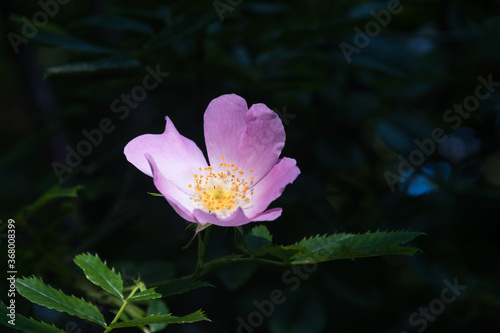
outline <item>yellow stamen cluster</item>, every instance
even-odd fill
[[[193,200],[198,208],[211,213],[215,213],[220,217],[226,217],[235,212],[238,207],[244,206],[251,202],[253,195],[251,188],[254,179],[251,175],[254,170],[250,170],[250,175],[249,180],[245,180],[245,172],[240,170],[233,164],[224,163],[225,158],[223,155],[216,171],[210,166],[203,168],[199,167],[199,172],[193,175],[194,179],[194,184],[188,185],[193,194]]]

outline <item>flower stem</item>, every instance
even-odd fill
[[[206,257],[206,253],[208,248],[208,243],[211,231],[211,227],[208,227],[204,232],[203,239],[201,233],[202,232],[198,233],[198,256],[195,271],[193,275],[195,279],[196,279],[202,275],[201,272],[203,271],[204,263]]]
[[[118,321],[125,309],[129,303],[130,298],[139,290],[140,286],[138,283],[132,290],[128,297],[124,300],[122,305],[113,320],[107,328],[103,333],[107,333],[112,331],[114,329],[111,327],[110,326]]]
[[[195,280],[202,276],[206,274],[217,266],[229,263],[244,262],[250,262],[259,263],[277,266],[284,267],[288,267],[290,264],[286,262],[275,261],[271,260],[251,257],[244,257],[233,254],[219,258],[213,260],[201,265],[194,274],[189,275],[184,277],[183,279],[193,279]]]
[[[277,266],[285,267],[289,266],[289,263],[281,261],[276,261],[248,256],[233,254],[218,258],[205,263],[206,256],[211,229],[211,225],[204,230],[204,236],[201,231],[197,234],[198,242],[198,256],[195,271],[192,275],[184,276],[182,279],[189,280],[196,280],[210,271],[217,266],[229,263],[240,262],[254,262]]]

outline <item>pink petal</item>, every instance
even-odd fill
[[[235,163],[241,169],[247,172],[253,169],[254,182],[259,182],[273,167],[277,162],[285,143],[285,132],[281,121],[275,112],[271,111],[265,104],[254,104],[249,110],[246,115],[246,129],[241,138],[238,147],[238,155]]]
[[[285,132],[281,121],[277,115],[264,104],[255,104],[247,111],[245,99],[233,94],[222,96],[213,100],[209,105],[205,113],[204,122],[205,138],[209,160],[212,166],[219,164],[222,156],[225,156],[225,163],[233,163],[248,176],[249,170],[254,170],[252,174],[255,183],[265,176],[277,162],[283,148],[285,140]]]
[[[253,187],[253,198],[251,204],[252,205],[245,209],[245,214],[250,217],[251,220],[262,220],[258,218],[271,202],[278,198],[282,193],[287,184],[292,183],[300,173],[299,169],[296,165],[296,160],[284,157],[280,160],[262,180]]]
[[[207,223],[213,224],[215,225],[227,227],[232,226],[240,226],[252,222],[243,212],[242,208],[240,207],[231,215],[229,217],[223,218],[218,217],[215,213],[209,213],[199,209],[194,209],[193,214],[199,224],[203,225]]]
[[[245,121],[245,114],[248,110],[246,102],[242,97],[234,94],[229,94],[218,97],[212,100],[209,104],[204,115],[204,132],[209,162],[213,166],[219,164],[222,156],[226,156],[226,162],[230,163],[234,163],[238,153],[237,151],[239,142],[242,134],[245,130],[246,126]]]
[[[146,158],[150,166],[150,170],[153,176],[155,186],[179,215],[186,220],[192,222],[196,222],[192,212],[194,208],[194,203],[191,197],[168,180],[158,168],[153,156],[146,152]]]
[[[251,219],[247,217],[241,208],[238,208],[238,210],[230,216],[226,218],[221,218],[213,213],[209,213],[199,209],[195,209],[193,213],[197,221],[196,222],[202,225],[208,223],[224,227],[239,226],[252,222],[259,221],[271,221],[276,219],[281,216],[282,210],[281,208],[274,208],[261,213]]]
[[[282,208],[274,208],[269,210],[268,210],[261,213],[257,215],[252,218],[252,221],[272,221],[276,219],[281,216],[282,212]]]
[[[170,119],[166,116],[166,126],[163,134],[147,134],[137,137],[132,140],[125,146],[124,150],[127,160],[147,175],[152,176],[153,173],[145,154],[150,154],[154,159],[159,171],[173,184],[186,193],[189,193],[188,185],[193,183],[194,179],[193,176],[197,171],[198,167],[204,167],[208,165],[201,151],[194,142],[179,134]]]

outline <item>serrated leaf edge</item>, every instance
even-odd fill
[[[95,257],[96,258],[105,266],[109,269],[114,273],[118,275],[123,285],[123,281],[120,273],[115,271],[114,267],[111,267],[111,268],[107,265],[106,261],[101,260],[99,256],[97,254],[93,255],[87,252],[86,254],[82,254],[75,256],[74,260],[77,265],[84,271],[86,278],[90,281],[95,284],[89,277],[85,271],[82,267],[76,263],[76,259],[77,257],[86,255]],[[120,297],[123,301],[124,300],[123,291],[120,291],[117,289],[112,285],[108,283],[107,283]],[[107,279],[97,270],[95,270],[101,277],[103,280],[107,282]],[[100,286],[98,287],[100,287],[105,290],[105,289]]]
[[[32,280],[38,280],[46,286],[59,292],[68,297],[72,297],[73,298],[84,302],[94,308],[98,313],[102,314],[95,305],[89,302],[82,298],[79,298],[73,295],[69,295],[65,293],[60,289],[57,289],[44,283],[42,279],[33,276],[29,278],[22,278],[16,280],[16,284],[21,280],[31,279]],[[91,321],[97,323],[101,325],[106,326],[105,320],[102,322],[92,320],[88,319],[89,317],[85,315],[81,316],[81,312],[76,311],[76,309],[72,309],[75,311],[77,317]],[[35,289],[29,288],[29,289],[38,293],[57,303],[61,300],[54,299],[46,295]],[[59,312],[63,312],[68,313],[57,309],[48,305],[35,302],[32,302],[38,304],[51,309],[55,310]],[[30,299],[22,295],[22,296],[31,301]],[[27,288],[29,286],[22,285]]]

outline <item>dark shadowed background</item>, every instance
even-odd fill
[[[280,219],[267,223],[276,243],[289,244],[308,236],[343,231],[355,233],[371,230],[413,230],[426,232],[412,243],[423,251],[411,257],[394,256],[322,263],[309,274],[257,265],[224,266],[203,278],[214,286],[165,299],[172,314],[181,315],[203,308],[211,322],[166,327],[167,332],[238,332],[306,332],[500,332],[500,279],[497,224],[500,211],[500,2],[496,1],[250,1],[151,1],[44,0],[37,1],[5,1],[1,3],[0,102],[0,194],[1,232],[8,218],[16,219],[18,276],[41,276],[45,282],[79,296],[86,297],[83,274],[71,259],[81,252],[97,253],[130,281],[139,276],[151,283],[193,273],[197,246],[182,250],[194,234],[163,198],[148,195],[156,190],[151,179],[127,162],[123,154],[124,145],[139,134],[163,132],[167,114],[182,135],[194,140],[204,151],[202,115],[211,99],[227,93],[237,93],[250,105],[263,102],[281,117],[288,138],[282,155],[295,158],[302,173],[271,206],[285,209]],[[82,321],[27,303],[18,295],[17,311],[76,333],[103,331]],[[215,227],[209,255],[213,257],[232,252],[233,231]],[[255,312],[276,288],[286,297],[256,327],[241,327],[241,321],[257,323]]]

